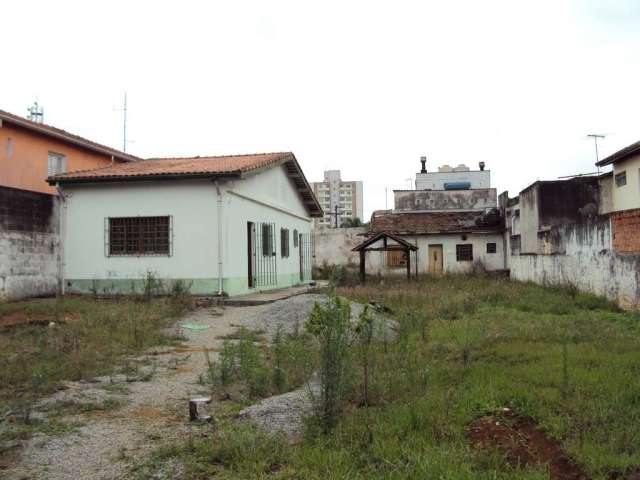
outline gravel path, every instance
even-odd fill
[[[24,446],[18,465],[2,474],[9,480],[40,479],[55,480],[82,479],[109,480],[125,478],[130,466],[145,460],[154,449],[174,438],[185,437],[189,430],[187,406],[189,397],[208,392],[208,388],[199,384],[199,376],[207,370],[204,349],[210,352],[210,358],[216,359],[224,337],[242,327],[262,331],[271,339],[279,327],[288,332],[304,328],[304,323],[315,302],[326,302],[326,296],[307,294],[293,297],[266,305],[246,307],[228,307],[224,309],[196,309],[178,322],[209,326],[203,330],[179,329],[186,338],[180,347],[156,348],[139,358],[129,359],[128,363],[134,366],[132,373],[99,378],[87,383],[67,382],[66,388],[40,403],[38,416],[46,415],[46,408],[61,401],[98,405],[104,402],[119,402],[122,406],[109,410],[67,417],[64,421],[78,421],[83,424],[71,434],[59,436],[34,435]],[[311,412],[312,404],[309,391],[317,393],[319,389],[317,382],[312,381],[299,390],[267,399],[243,411],[242,417],[250,419],[265,431],[281,430],[291,437],[300,434],[303,416]],[[352,317],[356,318],[363,305],[352,304]],[[179,466],[177,470],[165,478],[179,477]]]
[[[93,382],[67,382],[65,388],[40,404],[42,410],[60,401],[95,404],[113,400],[123,403],[122,407],[112,410],[67,417],[64,421],[79,421],[84,424],[71,434],[62,436],[34,435],[23,450],[18,465],[2,473],[9,480],[38,479],[56,480],[83,479],[108,480],[125,478],[129,467],[172,438],[182,437],[189,432],[190,427],[187,416],[188,399],[195,394],[206,392],[206,388],[199,384],[199,375],[207,370],[203,350],[208,349],[212,359],[217,358],[216,350],[222,346],[222,337],[231,333],[241,326],[274,334],[280,324],[289,331],[303,324],[313,303],[322,297],[315,295],[300,295],[271,304],[247,307],[228,307],[224,309],[196,309],[178,322],[210,326],[203,330],[179,329],[186,339],[179,348],[155,348],[140,358],[128,360],[130,364],[139,366],[134,374],[100,378]],[[147,381],[135,381],[137,376],[141,380],[150,375]]]

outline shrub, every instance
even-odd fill
[[[318,405],[324,433],[329,433],[336,425],[341,414],[345,393],[347,389],[349,364],[349,343],[351,331],[350,318],[350,302],[334,296],[326,307],[316,303],[306,324],[307,331],[313,335],[319,343],[320,349],[320,367],[321,397]]]

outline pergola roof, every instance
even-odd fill
[[[400,237],[390,233],[386,232],[380,232],[364,241],[352,249],[353,252],[358,251],[369,250],[371,245],[375,243],[381,239],[390,239],[399,244],[398,246],[392,245],[385,245],[384,250],[406,250],[417,251],[418,247],[414,245]]]

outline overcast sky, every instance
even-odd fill
[[[385,206],[385,188],[407,188],[419,167],[419,156],[427,155],[429,168],[462,162],[474,167],[483,160],[492,172],[493,187],[515,194],[533,181],[594,170],[595,152],[587,133],[608,134],[600,146],[603,156],[640,139],[640,0],[561,1],[328,1],[144,1],[18,1],[3,4],[0,108],[22,115],[36,98],[45,108],[45,122],[115,147],[122,148],[121,96],[128,91],[129,108],[128,151],[139,156],[182,156],[284,151],[294,151],[309,181],[321,180],[324,169],[341,169],[344,179],[364,181],[365,217]]]

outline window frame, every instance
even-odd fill
[[[120,217],[105,217],[105,257],[169,257],[173,256],[173,215],[148,215],[146,216]],[[135,220],[139,221],[143,219],[166,219],[166,227],[160,225],[160,228],[166,228],[166,250],[128,250],[127,247],[127,233],[124,234],[124,250],[114,251],[113,247],[116,242],[114,240],[114,233],[115,226],[113,221]],[[137,226],[138,230],[137,235],[140,235],[145,226],[141,224]],[[159,242],[156,238],[153,243],[156,247]],[[125,229],[132,224],[123,226]],[[157,224],[154,228],[158,229]]]
[[[276,255],[275,242],[275,227],[273,223],[261,223],[261,230],[262,255],[265,257],[274,256]]]
[[[620,188],[626,186],[627,184],[626,170],[623,171],[618,173],[614,175],[614,181],[617,188]]]
[[[290,248],[289,229],[284,227],[280,229],[280,236],[281,258],[288,258],[290,254]]]
[[[465,243],[463,244],[456,244],[456,261],[458,262],[469,261],[473,261],[473,243]],[[468,248],[469,252],[468,253],[461,250]]]
[[[47,177],[55,176],[62,173],[66,173],[67,169],[67,159],[66,155],[53,151],[48,151],[47,162]],[[55,159],[57,163],[56,165],[56,169],[52,168],[52,159]]]
[[[406,252],[403,250],[388,250],[386,253],[386,266],[389,268],[406,268],[407,262]]]
[[[486,245],[486,253],[489,254],[493,254],[497,253],[497,243],[495,242],[487,242]],[[490,251],[490,246],[492,246],[491,249]]]

